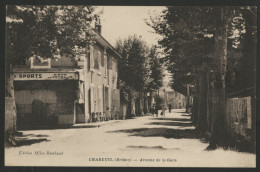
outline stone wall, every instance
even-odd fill
[[[227,101],[227,117],[226,122],[227,120],[227,127],[229,130],[230,135],[235,137],[236,135],[240,135],[244,137],[244,138],[248,140],[250,139],[250,135],[248,135],[248,130],[251,130],[252,128],[252,115],[251,100],[251,96],[247,96],[249,97],[240,97],[228,98]]]

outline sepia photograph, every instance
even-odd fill
[[[5,166],[15,166],[104,167],[231,167],[256,168],[256,68],[257,46],[257,6],[113,6],[79,5],[6,5],[5,42],[5,105],[4,158]]]

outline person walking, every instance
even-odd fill
[[[168,106],[169,110],[169,113],[171,113],[171,110],[172,106],[169,102]]]
[[[153,104],[152,107],[152,115],[154,118],[155,112],[156,114],[155,104]]]
[[[162,105],[162,110],[161,115],[164,116],[165,116],[165,111],[166,109],[164,105]]]

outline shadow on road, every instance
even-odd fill
[[[188,124],[187,122],[183,123],[184,122],[178,122],[172,121],[174,122],[152,122],[147,124],[150,125],[157,125],[172,126],[176,126],[185,127],[189,127],[193,126],[190,121]]]
[[[182,118],[171,118],[163,117],[159,117],[157,118],[153,118],[150,120],[160,120],[173,121],[186,121],[191,122],[191,120],[190,119]]]
[[[49,140],[45,138],[38,139],[34,139],[27,138],[19,140],[16,146],[17,147],[28,145],[33,145],[31,144],[39,143],[44,141],[48,142]]]
[[[133,136],[150,137],[162,137],[169,138],[180,139],[184,138],[189,139],[200,138],[199,134],[193,129],[179,129],[161,128],[139,128],[135,129],[131,129],[123,130],[111,131],[107,133],[121,133],[119,132],[125,133],[129,133],[129,136]]]
[[[49,142],[47,141],[51,141],[46,138],[46,137],[50,137],[47,135],[42,135],[40,134],[36,135],[32,134],[28,134],[24,135],[20,133],[20,134],[14,137],[15,136],[12,136],[8,137],[6,142],[5,147],[14,147],[12,146],[19,147],[29,145],[36,144],[34,143],[39,143],[44,141]]]
[[[191,114],[182,114],[181,116],[187,117],[191,117]]]
[[[150,150],[154,149],[161,150],[166,150],[166,148],[164,148],[161,146],[155,146],[151,147],[145,146],[127,146],[127,148],[138,149],[146,149]]]
[[[44,135],[40,134],[36,135],[32,134],[26,134],[28,135],[23,135],[23,137],[29,137],[27,136],[34,137],[48,137],[48,135]]]
[[[146,124],[146,125],[150,125],[152,127],[146,127],[131,129],[120,130],[110,131],[107,133],[128,133],[130,137],[131,136],[150,137],[162,137],[170,139],[170,138],[177,139],[200,139],[203,143],[207,142],[208,141],[204,139],[204,135],[195,130],[195,128],[189,128],[193,126],[190,119],[184,118],[175,118],[159,117],[157,118],[150,118],[151,122]],[[176,126],[176,129],[171,127]],[[162,127],[159,126],[161,125]]]
[[[178,113],[176,114],[181,113],[182,113],[182,114],[186,112],[182,111],[176,111],[172,112],[172,111],[169,113]],[[169,112],[167,111],[166,111],[167,113]]]

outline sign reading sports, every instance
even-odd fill
[[[79,75],[76,73],[65,73],[59,72],[61,73],[14,73],[13,75],[13,79],[16,80],[48,80],[77,80],[79,79]]]

